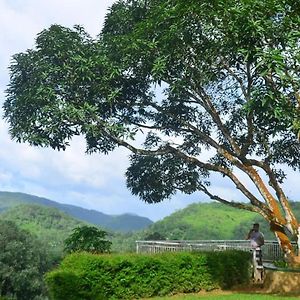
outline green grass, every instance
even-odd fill
[[[278,300],[299,300],[300,298],[300,297],[279,296],[275,295],[253,294],[232,293],[234,294],[216,295],[217,294],[211,295],[186,295],[167,297],[159,297],[151,298],[151,300],[207,300],[239,300],[273,300],[271,299]]]
[[[218,236],[218,235],[222,236],[222,239],[230,239],[234,238],[233,234],[238,224],[242,222],[249,222],[250,225],[256,215],[247,211],[238,210],[227,207],[221,204],[216,204],[208,203],[210,204],[194,205],[190,208],[190,212],[182,217],[182,221],[191,226],[195,228],[201,228],[202,230],[207,227],[212,231],[213,235]],[[218,222],[215,221],[218,220]]]

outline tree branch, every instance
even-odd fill
[[[270,166],[266,163],[253,159],[248,159],[249,162],[253,165],[255,165],[263,169],[269,178],[270,182],[270,186],[273,188],[280,203],[285,213],[287,223],[286,225],[290,232],[294,233],[296,234],[299,227],[298,221],[297,220],[291,209],[287,198],[285,194],[280,186],[277,181],[274,173]]]
[[[210,98],[210,96],[206,93],[202,87],[198,87],[197,89],[198,89],[200,97],[204,100],[206,107],[204,107],[206,110],[211,116],[218,128],[222,133],[223,135],[228,141],[232,148],[235,155],[236,156],[240,155],[241,150],[237,143],[231,136],[227,129],[223,123]]]
[[[263,211],[264,211],[265,215],[268,215],[270,221],[274,218],[271,210],[262,202],[255,197],[239,180],[230,170],[221,166],[219,166],[207,163],[202,162],[196,158],[194,157],[189,156],[177,149],[168,145],[167,147],[172,150],[172,152],[186,161],[195,164],[204,169],[206,169],[212,171],[218,172],[229,178],[235,185],[237,189],[238,189],[250,200],[251,204],[257,207]]]
[[[244,87],[244,82],[230,67],[224,60],[223,62],[223,66],[228,72],[238,83],[245,98],[246,100],[247,96],[247,90],[245,86]]]
[[[200,187],[201,191],[202,191],[212,199],[224,204],[231,206],[235,208],[242,209],[261,214],[267,221],[269,221],[269,217],[264,211],[259,208],[252,205],[247,205],[243,203],[229,201],[222,198],[209,192],[207,188],[203,185]]]
[[[220,152],[222,151],[230,153],[230,155],[235,156],[235,152],[234,154],[230,149],[226,149],[218,143],[208,135],[206,134],[198,128],[190,123],[187,122],[177,117],[173,114],[171,114],[164,110],[159,106],[157,104],[151,103],[153,104],[149,104],[158,111],[162,113],[171,117],[177,121],[181,123],[188,128],[194,133],[198,135],[201,138],[208,144],[218,151]]]
[[[171,146],[167,143],[165,146],[160,148],[156,150],[148,150],[142,149],[135,147],[127,142],[113,135],[106,130],[102,128],[102,132],[107,136],[114,141],[120,146],[122,146],[128,149],[132,152],[136,154],[153,156],[158,155],[164,155],[170,153],[185,160],[186,162],[195,164],[200,167],[208,170],[218,172],[231,179],[231,180],[235,185],[237,189],[238,189],[250,200],[251,204],[257,207],[264,212],[264,214],[268,216],[270,220],[273,219],[272,213],[266,205],[255,197],[239,180],[230,170],[224,167],[202,162],[196,158],[187,155],[181,151]]]

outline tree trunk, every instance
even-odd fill
[[[294,268],[300,267],[300,257],[296,249],[293,248],[290,238],[285,233],[282,225],[277,223],[271,222],[270,225],[271,230],[272,230],[277,238],[278,241],[281,248],[284,252],[284,257],[285,259],[288,263],[290,267],[296,267]],[[298,230],[299,234],[298,235],[298,250],[299,248],[299,239],[300,231]]]

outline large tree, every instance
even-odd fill
[[[83,135],[86,139],[88,152],[98,152],[107,153],[120,146],[130,149],[132,154],[127,174],[127,184],[132,193],[149,203],[159,202],[170,197],[178,191],[189,194],[199,191],[222,203],[261,214],[270,224],[285,252],[295,261],[296,255],[290,241],[295,236],[300,244],[300,228],[280,184],[287,178],[281,168],[284,164],[294,170],[300,169],[300,144],[297,138],[300,121],[299,113],[300,1],[276,0],[208,0],[142,0],[128,1],[122,0],[115,3],[108,12],[103,30],[97,39],[93,39],[79,26],[70,29],[55,25],[41,32],[36,38],[36,48],[14,56],[11,66],[11,79],[4,108],[12,137],[20,142],[26,141],[33,145],[64,149],[73,135]],[[236,202],[229,196],[225,198],[212,192],[210,177],[211,173],[218,173],[232,182],[248,202]],[[134,141],[138,138],[144,137],[144,143]]]
[[[46,288],[42,277],[49,268],[49,259],[45,250],[41,243],[27,232],[19,228],[12,222],[0,219],[0,293],[0,298],[3,299],[2,296],[6,299],[18,299],[22,300],[35,299],[45,299],[46,295]]]

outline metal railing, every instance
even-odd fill
[[[233,249],[238,250],[247,251],[251,251],[252,248],[249,240],[205,240],[183,241],[176,240],[176,241],[167,240],[165,241],[136,241],[136,253],[157,253],[166,252],[189,251],[221,251]],[[262,255],[264,261],[271,261],[278,260],[282,259],[284,255],[277,241],[273,241],[267,240],[262,248]],[[297,250],[297,243],[292,243],[296,250]]]

